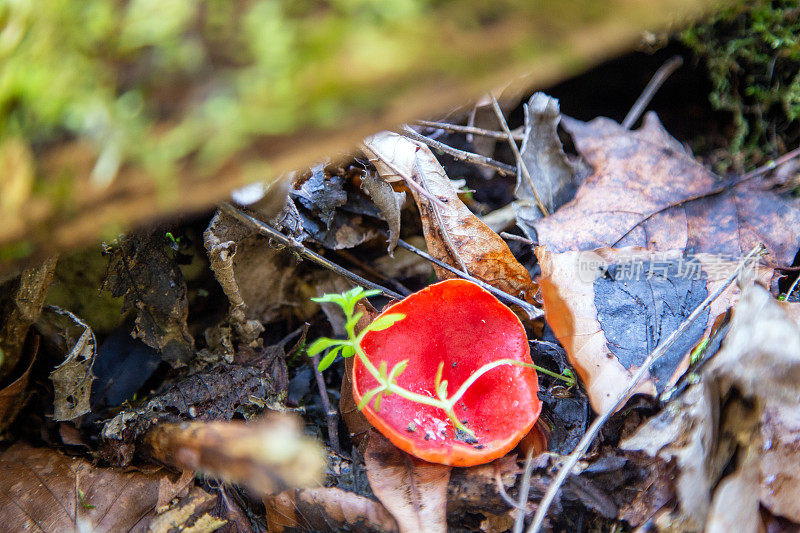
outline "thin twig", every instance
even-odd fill
[[[735,185],[761,175],[787,162],[800,156],[800,147],[799,147],[749,172],[742,175],[737,181]]]
[[[499,469],[495,466],[494,477],[496,488],[498,493],[507,505],[514,509],[521,510],[523,514],[527,511],[527,507],[519,507],[517,502],[514,501],[507,492],[502,481]]]
[[[394,175],[403,180],[405,184],[416,190],[424,197],[435,204],[445,207],[445,204],[438,198],[434,196],[426,190],[420,185],[413,181],[406,178],[395,165],[388,160],[383,159],[379,157],[370,157],[369,153],[375,154],[367,145],[362,145],[362,149],[370,162],[377,168],[376,161],[380,161],[380,163],[390,169]],[[381,176],[386,180],[386,175]]]
[[[420,142],[450,155],[455,159],[491,168],[503,175],[510,175],[512,176],[516,174],[516,168],[488,157],[454,148],[435,140],[420,134],[407,126],[403,126],[403,134],[413,140]]]
[[[397,244],[403,248],[422,257],[436,265],[462,278],[473,282],[501,299],[518,306],[524,310],[532,320],[536,319],[544,315],[543,311],[527,302],[509,294],[464,272],[462,272],[448,264],[437,259],[427,253],[400,239]]]
[[[540,210],[545,217],[549,215],[549,212],[539,196],[532,178],[526,165],[525,165],[518,147],[511,133],[501,108],[494,95],[490,93],[493,109],[507,138],[509,144],[515,157],[517,164],[517,169],[527,181],[534,195]]]
[[[409,295],[413,292],[400,282],[384,275],[370,265],[362,261],[352,253],[344,249],[339,250],[335,250],[335,253],[375,278],[391,284],[397,291],[405,296]]]
[[[520,236],[506,232],[502,232],[498,235],[507,240],[513,240],[521,242],[525,244],[532,245],[536,243],[530,239]]]
[[[449,123],[420,120],[416,120],[415,124],[431,128],[439,129],[450,132],[475,135],[492,138],[500,140],[504,140],[508,137],[504,132],[484,129],[479,127],[458,125]],[[512,130],[513,138],[520,141],[524,138],[522,133],[514,134]]]
[[[730,276],[711,294],[680,324],[678,328],[653,350],[644,361],[610,408],[596,418],[574,450],[567,457],[540,502],[532,522],[528,529],[528,533],[538,533],[541,529],[548,511],[565,480],[577,463],[584,455],[605,423],[617,410],[623,406],[645,375],[649,372],[652,365],[690,328],[693,323],[711,303],[719,297],[722,293],[739,275],[745,266],[749,264],[751,258],[762,254],[764,249],[763,245],[759,245],[752,250],[739,264]]]
[[[671,74],[683,64],[683,58],[680,56],[674,56],[661,66],[653,76],[644,90],[634,104],[621,124],[623,128],[630,129],[640,117],[656,93]]]
[[[289,248],[302,257],[332,271],[341,276],[361,286],[381,291],[385,296],[398,300],[405,298],[400,294],[366,279],[326,259],[310,250],[294,239],[283,234],[262,221],[255,218],[227,203],[222,203],[219,209],[244,224],[256,230],[260,233],[279,242]]]
[[[531,445],[527,453],[524,473],[522,479],[516,508],[518,509],[513,529],[513,533],[522,533],[527,510],[526,503],[527,503],[530,489],[530,483],[533,466],[533,457],[534,447]]]
[[[323,375],[319,369],[319,356],[315,354],[312,358],[312,364],[322,404],[326,414],[326,419],[332,451],[341,454],[338,432],[338,414],[335,408],[332,407],[329,398]]]

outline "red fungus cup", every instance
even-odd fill
[[[406,369],[397,379],[398,385],[411,391],[435,398],[434,385],[438,367],[444,361],[442,379],[448,381],[448,394],[453,395],[470,376],[484,365],[500,359],[511,359],[528,364],[532,363],[526,333],[518,317],[490,293],[472,282],[461,280],[447,280],[430,286],[385,309],[381,315],[401,313],[406,317],[385,330],[367,332],[360,345],[370,361],[377,367],[384,360],[389,368],[408,358]],[[362,411],[370,423],[399,448],[426,461],[455,466],[468,466],[486,463],[507,453],[529,432],[540,414],[541,403],[537,396],[538,380],[534,368],[508,364],[494,368],[477,379],[455,405],[456,416],[474,433],[475,438],[456,428],[442,409],[408,400],[396,394],[384,397],[377,413],[371,401]],[[379,385],[358,358],[354,358],[352,379],[354,399],[359,402],[364,394]]]

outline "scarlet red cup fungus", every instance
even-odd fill
[[[443,361],[441,381],[447,381],[451,396],[477,371],[488,364],[505,358],[532,365],[527,336],[518,317],[490,293],[473,283],[463,280],[448,280],[430,286],[389,307],[376,319],[389,314],[401,314],[406,316],[386,329],[366,332],[359,345],[374,366],[385,363],[389,369],[408,358],[406,368],[396,379],[397,385],[416,393],[436,398],[435,385],[437,371]],[[507,453],[525,436],[535,423],[541,411],[541,403],[537,396],[538,380],[534,368],[504,363],[481,374],[454,405],[456,417],[474,433],[474,437],[457,428],[442,409],[393,394],[383,397],[377,410],[372,402],[367,403],[362,411],[370,423],[399,448],[426,461],[456,466],[468,466],[486,463]],[[369,391],[380,385],[357,356],[352,369],[353,394],[357,403]]]

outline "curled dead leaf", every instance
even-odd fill
[[[402,178],[408,184],[420,210],[424,233],[429,253],[436,258],[468,273],[514,296],[531,301],[535,292],[535,287],[527,270],[516,260],[503,239],[473,214],[459,198],[457,191],[430,149],[395,133],[382,132],[364,140],[363,147],[383,178],[390,181]],[[434,266],[439,279],[449,279],[456,276],[450,272]],[[435,203],[429,198],[437,198]]]

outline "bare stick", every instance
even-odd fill
[[[422,120],[416,120],[415,124],[431,128],[439,129],[455,133],[459,133],[475,135],[502,140],[507,139],[507,135],[503,132],[485,129],[472,126],[466,126],[447,123]],[[520,133],[513,134],[513,139],[520,141],[523,139],[523,135]]]
[[[501,232],[500,235],[503,238],[507,240],[513,240],[521,242],[525,244],[532,245],[536,243],[530,239],[520,236],[506,232]]]
[[[509,144],[517,162],[517,167],[522,176],[527,180],[536,200],[540,210],[545,217],[549,215],[549,211],[543,203],[537,191],[534,183],[527,167],[522,159],[522,157],[501,109],[494,95],[490,93],[493,109],[507,138]]]
[[[338,414],[335,408],[333,408],[329,400],[327,389],[325,385],[324,378],[319,368],[319,356],[315,354],[312,358],[312,364],[323,407],[326,414],[326,420],[332,449],[337,453],[341,453],[338,432]]]
[[[462,278],[473,282],[501,299],[514,304],[522,308],[528,315],[533,320],[543,316],[543,311],[527,302],[511,295],[491,285],[482,281],[467,273],[460,271],[452,266],[437,259],[427,253],[400,239],[397,244],[403,248],[422,257],[436,265]]]
[[[334,251],[340,256],[365,272],[382,281],[391,284],[397,291],[405,296],[409,295],[413,292],[404,285],[398,281],[387,277],[368,264],[365,263],[358,258],[354,254],[344,249]]]
[[[420,134],[407,126],[403,126],[403,135],[441,151],[446,153],[458,160],[475,164],[491,168],[503,175],[516,175],[516,169],[512,166],[481,155],[457,149],[435,140]]]
[[[527,510],[526,503],[528,499],[530,488],[530,481],[533,468],[533,457],[534,447],[531,445],[527,453],[524,473],[522,479],[516,507],[518,511],[513,528],[513,533],[522,533]]]
[[[712,302],[718,298],[727,287],[731,285],[751,259],[762,254],[764,249],[763,245],[759,245],[752,250],[739,264],[731,275],[684,320],[675,331],[671,334],[649,354],[625,388],[619,395],[614,405],[596,418],[574,450],[565,460],[539,504],[533,520],[528,529],[527,533],[538,533],[541,529],[547,513],[563,483],[574,467],[586,452],[605,423],[617,410],[623,406],[645,375],[649,372],[652,365],[690,328],[692,324]]]
[[[222,203],[219,209],[245,225],[256,230],[260,233],[279,242],[289,248],[302,257],[332,271],[341,276],[361,286],[381,291],[384,295],[397,300],[403,300],[403,295],[368,280],[328,260],[308,249],[296,240],[283,234],[269,225],[249,215],[227,203]]]
[[[369,161],[370,161],[374,166],[377,160],[391,170],[394,175],[403,180],[404,183],[410,187],[413,188],[430,201],[442,207],[446,206],[441,200],[430,193],[419,184],[412,180],[407,180],[395,165],[394,165],[389,161],[374,157],[370,157],[368,154],[373,152],[362,143],[362,151],[366,154]]]
[[[737,184],[761,175],[787,162],[800,156],[800,147],[799,147],[749,172],[744,174],[737,180],[736,184]]]
[[[674,56],[661,66],[654,75],[642,93],[636,101],[621,124],[623,128],[630,129],[639,118],[649,104],[654,96],[669,76],[683,64],[683,58],[680,56]]]
[[[494,478],[496,486],[497,491],[505,503],[514,509],[521,510],[524,516],[527,509],[526,507],[519,507],[517,502],[514,501],[507,492],[503,484],[499,470],[496,467],[494,474]]]

